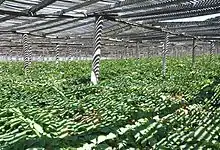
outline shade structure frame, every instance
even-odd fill
[[[166,62],[166,57],[168,50],[169,42],[169,38],[170,34],[168,33],[166,33],[164,44],[163,50],[162,53],[162,74],[164,78],[166,75],[166,67],[167,69]]]
[[[60,50],[60,46],[57,42],[55,50],[56,52],[55,60],[57,64],[59,61]]]
[[[210,61],[214,60],[213,59],[214,51],[215,46],[215,42],[213,41],[211,41],[210,44]]]
[[[104,17],[102,16],[96,16],[95,19],[95,24],[94,41],[94,52],[92,62],[91,80],[91,81],[95,86],[98,83],[100,71],[100,67],[101,51],[101,41],[103,26]]]
[[[30,57],[29,52],[29,47],[30,49],[28,42],[28,35],[27,34],[23,34],[22,37],[23,49],[23,53],[24,67],[25,74],[28,74],[29,70],[29,64],[30,66],[29,59],[30,61],[29,55]]]
[[[194,39],[193,37],[193,42],[192,55],[192,66],[196,65],[195,64],[195,51],[197,46],[196,41],[195,37]]]

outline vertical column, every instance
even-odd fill
[[[79,51],[80,50],[76,49],[76,60],[77,60],[81,59],[79,57]]]
[[[125,54],[124,52],[125,59],[128,59],[128,45],[126,43],[125,48]]]
[[[29,49],[28,51],[29,48],[28,43],[28,35],[27,34],[23,34],[23,51],[24,65],[25,75],[28,71],[28,65],[29,67],[28,58],[29,57],[28,53]]]
[[[110,59],[114,59],[114,52],[111,48],[110,55]],[[107,49],[110,49],[110,45],[109,48]]]
[[[75,60],[76,62],[77,58],[77,51],[75,47],[73,50],[74,61]]]
[[[49,56],[50,58],[49,52],[49,48],[50,47],[46,48],[46,54],[45,52],[46,62],[49,62]]]
[[[72,46],[69,47],[70,57],[70,61],[73,61],[74,59],[73,60],[74,54]]]
[[[42,48],[42,61],[45,62],[45,50],[46,49]]]
[[[87,60],[87,49],[89,48],[85,48],[84,51],[84,60]]]
[[[123,45],[123,50],[122,55],[123,53],[123,59],[126,59],[126,45]]]
[[[219,54],[219,42],[216,42],[216,50],[217,48],[216,53]]]
[[[201,48],[197,46],[198,48],[198,56],[202,55],[201,54]]]
[[[203,54],[203,50],[201,46],[200,47],[199,52],[200,50],[200,56],[204,55]]]
[[[128,44],[126,48],[127,54],[126,53],[128,59],[129,58],[130,58],[129,46]]]
[[[174,55],[176,59],[177,57],[178,59],[178,52],[177,54],[178,48],[177,46],[173,48],[175,53]]]
[[[64,61],[68,61],[68,47],[66,42],[64,50]]]
[[[94,44],[94,52],[92,62],[92,68],[91,77],[91,81],[93,84],[97,84],[99,76],[99,71],[100,71],[99,67],[100,65],[101,49],[101,39],[103,24],[103,17],[101,16],[96,16],[95,21],[95,27]]]
[[[140,49],[139,42],[137,42],[136,45],[136,58],[138,59],[140,57],[139,54]]]
[[[204,42],[203,47],[203,55],[206,55],[207,53],[207,47]]]
[[[12,61],[12,47],[9,47],[8,60],[11,61]]]
[[[214,49],[215,45],[216,44],[212,41],[210,44],[210,62],[212,60],[213,56]]]
[[[171,55],[173,58],[174,56],[174,49],[176,45],[174,46],[173,46],[171,50],[172,50]]]
[[[163,55],[162,60],[162,74],[165,78],[166,74],[166,54],[168,50],[169,38],[169,33],[166,33],[165,39],[164,46],[162,53],[162,57]]]
[[[9,56],[10,54],[9,58],[10,56],[10,61],[12,61],[12,56],[13,58],[12,54],[13,56],[13,51],[11,46],[10,49]]]
[[[195,62],[195,54],[196,42],[196,38],[193,38],[193,43],[192,56],[192,66],[194,66]]]
[[[149,46],[148,49],[147,54],[149,59],[151,56],[151,48],[153,47]]]
[[[30,67],[32,60],[32,45],[33,43],[31,39],[29,46],[28,53],[28,59],[29,57],[28,63]]]
[[[117,61],[118,57],[118,48],[116,46],[115,51],[115,58]]]
[[[59,61],[59,56],[60,50],[59,49],[60,47],[58,43],[57,42],[56,49],[56,63],[60,62]]]
[[[78,55],[79,53],[79,60],[80,60],[84,59],[82,57],[82,49],[80,49]]]
[[[46,46],[43,50],[43,58],[44,62],[47,62],[47,50]]]
[[[69,45],[67,48],[67,61],[69,62],[71,60],[71,56],[70,47]]]
[[[181,59],[184,55],[184,50],[188,51],[187,50],[187,48],[183,47],[180,49],[180,57]]]
[[[19,61],[19,53],[17,49],[16,54],[16,61]]]
[[[6,52],[6,61],[9,61],[10,51],[11,50],[7,51]],[[9,48],[10,48],[10,47],[9,46]]]

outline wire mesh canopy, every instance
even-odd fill
[[[207,15],[220,13],[220,1],[216,0],[134,0],[0,0],[0,30],[1,34],[9,34],[4,38],[10,37],[10,33],[26,33],[30,35],[43,37],[56,38],[92,38],[94,27],[95,16],[100,15],[105,17],[103,36],[120,39],[125,39],[128,41],[142,41],[151,39],[156,40],[164,39],[165,32],[173,32],[171,40],[178,40],[180,34],[186,38],[184,39],[195,37],[203,39],[214,40],[219,39],[219,26],[220,22],[218,16],[214,19],[210,19],[203,21],[179,22],[165,22],[168,20]]]

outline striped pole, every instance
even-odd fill
[[[166,33],[165,39],[164,46],[162,53],[162,57],[163,55],[162,60],[162,74],[165,78],[166,74],[166,54],[168,50],[169,40],[169,33]]]
[[[126,52],[125,56],[126,54],[126,59],[130,58],[129,57],[129,48],[127,44],[126,47]]]
[[[217,48],[216,53],[219,54],[219,42],[216,42],[216,50]]]
[[[80,48],[78,55],[79,53],[79,60],[82,60],[82,50]]]
[[[70,53],[71,50],[69,45],[67,48],[67,61],[69,62],[71,59],[71,51]]]
[[[12,61],[12,57],[14,57],[12,55],[13,51],[11,47],[10,49],[9,56],[10,57],[10,61]]]
[[[43,47],[42,52],[42,57],[44,63],[45,61],[45,49]]]
[[[23,51],[24,65],[24,69],[26,74],[28,71],[28,65],[29,67],[28,59],[29,55],[28,54],[29,49],[28,51],[29,47],[28,46],[28,35],[27,34],[23,34]]]
[[[150,45],[148,48],[147,46],[147,57],[150,58],[150,47],[151,49]]]
[[[66,62],[68,61],[68,46],[66,42],[64,50],[64,53],[63,56],[64,54],[63,58],[64,56],[63,61]]]
[[[12,61],[12,55],[11,57],[12,53],[12,48],[10,46],[9,52],[6,54],[8,55],[7,58],[8,61]]]
[[[210,44],[210,62],[212,60],[213,56],[214,49],[215,47],[215,43],[212,41]]]
[[[75,48],[73,51],[73,55],[75,62],[77,59],[77,50]]]
[[[196,44],[196,40],[197,39],[193,38],[193,43],[192,56],[192,66],[194,66],[195,62],[195,52]]]
[[[88,53],[89,49],[86,49],[85,54],[86,59],[84,60],[88,60],[88,56],[89,58]]]
[[[76,60],[79,60],[80,58],[79,54],[79,50],[77,49],[75,50],[76,56]]]
[[[99,71],[100,71],[99,67],[100,65],[101,49],[101,39],[103,24],[103,17],[101,16],[96,16],[95,21],[95,27],[94,44],[94,52],[92,62],[92,68],[91,77],[91,81],[93,84],[97,84],[99,76]]]
[[[5,58],[6,56],[6,61],[9,61],[9,56],[10,54],[9,53],[11,52],[7,51],[6,50]]]
[[[140,51],[139,42],[137,42],[136,45],[136,53],[135,51],[136,55],[136,59],[139,59],[140,55]]]
[[[56,63],[58,63],[59,59],[59,49],[60,47],[58,43],[56,46]]]
[[[49,47],[48,49],[47,47],[45,56],[46,58],[47,63],[49,60],[49,55],[50,57],[49,52]]]
[[[30,65],[31,65],[32,59],[32,45],[33,43],[32,40],[29,46],[28,52],[29,58],[28,56],[29,60],[28,62],[29,64]]]
[[[16,51],[16,61],[19,61],[19,53],[20,52]]]

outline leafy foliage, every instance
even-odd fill
[[[0,108],[0,145],[2,149],[22,149],[34,148],[57,149],[127,149],[131,148],[142,149],[180,149],[203,148],[220,149],[220,101],[220,68],[220,58],[216,57],[213,62],[209,62],[205,61],[205,57],[197,58],[197,63],[195,68],[191,68],[190,58],[175,59],[170,57],[168,60],[168,69],[166,79],[161,76],[161,62],[160,58],[154,58],[135,60],[132,59],[112,61],[108,60],[102,61],[101,70],[101,82],[95,86],[90,84],[90,63],[86,61],[75,62],[47,63],[33,63],[31,67],[29,76],[25,76],[22,67],[22,63],[15,62],[5,63],[0,63],[0,99],[1,103]]]

